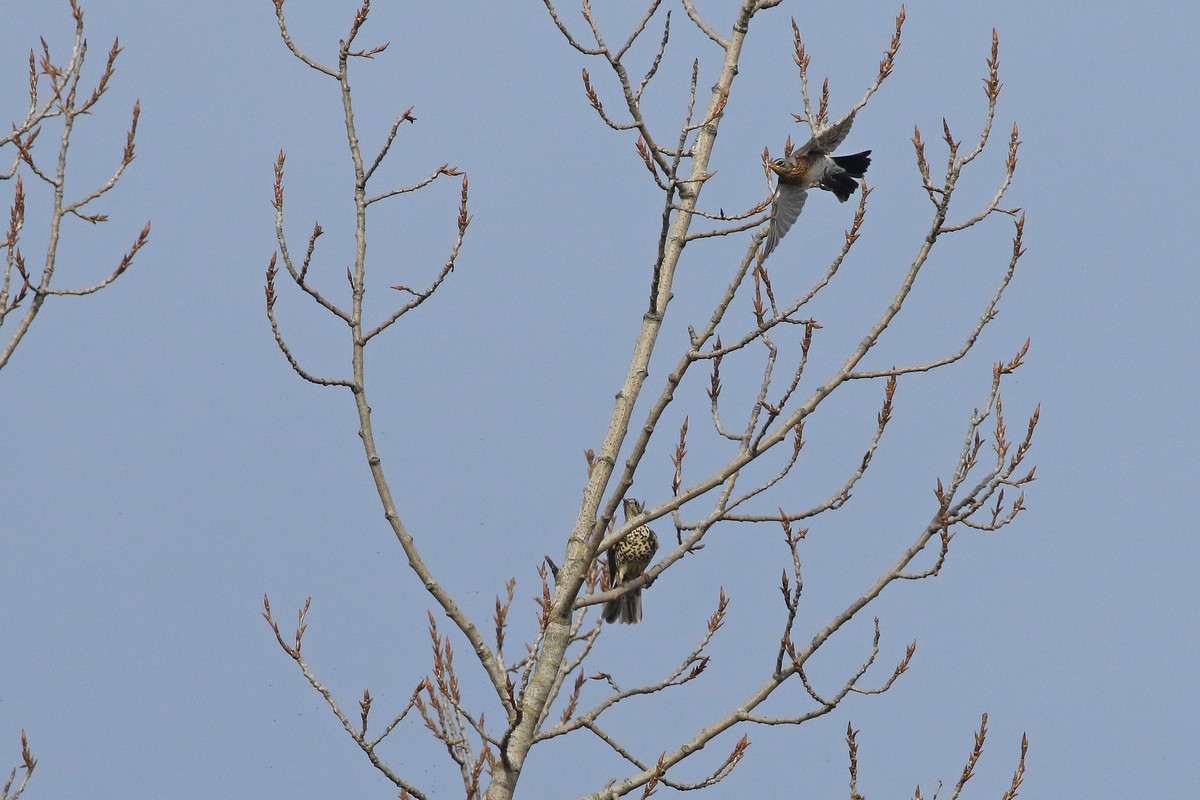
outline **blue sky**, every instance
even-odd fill
[[[277,351],[262,311],[263,271],[274,248],[271,169],[280,148],[288,153],[289,230],[298,249],[315,218],[322,222],[321,281],[337,293],[350,258],[347,169],[334,86],[286,53],[269,2],[152,3],[94,0],[85,4],[93,69],[116,35],[124,48],[112,88],[71,149],[79,188],[112,170],[134,99],[142,103],[136,162],[103,205],[106,225],[69,227],[62,249],[62,284],[83,285],[107,273],[149,217],[155,232],[130,273],[93,298],[52,298],[0,380],[5,437],[0,465],[0,764],[16,764],[22,727],[40,761],[28,797],[393,797],[275,643],[259,613],[266,592],[282,622],[313,595],[306,650],[315,670],[348,706],[368,687],[382,702],[401,703],[428,668],[427,599],[386,526],[363,461],[349,393],[303,384]],[[887,695],[852,698],[830,716],[798,729],[749,729],[752,748],[719,797],[840,796],[845,790],[845,724],[860,730],[860,792],[895,797],[957,778],[982,711],[992,731],[973,791],[999,797],[1029,733],[1025,797],[1186,797],[1195,785],[1196,567],[1197,323],[1196,153],[1184,135],[1198,126],[1192,53],[1200,11],[1133,4],[912,3],[894,75],[858,118],[845,148],[874,150],[872,208],[857,261],[818,310],[830,322],[828,360],[878,311],[917,246],[927,210],[907,141],[918,124],[933,149],[943,116],[967,140],[982,121],[984,62],[993,26],[1001,36],[1000,135],[1016,120],[1024,143],[1009,203],[1025,208],[1027,256],[975,354],[953,370],[900,382],[893,428],[854,504],[814,527],[806,556],[812,626],[865,585],[907,544],[985,391],[990,366],[1032,339],[1029,357],[1004,394],[1012,432],[1041,403],[1027,512],[1000,534],[961,533],[939,579],[890,588],[877,603],[887,664],[918,639],[913,667]],[[462,605],[486,626],[495,595],[516,575],[518,624],[528,626],[541,556],[560,557],[586,475],[582,451],[599,445],[639,322],[657,235],[658,198],[628,136],[604,128],[581,95],[580,68],[616,103],[608,74],[567,46],[539,3],[378,4],[362,36],[392,48],[355,71],[360,130],[372,150],[397,112],[415,106],[385,176],[402,185],[447,162],[470,172],[472,224],[455,273],[430,304],[379,341],[370,355],[374,420],[403,516]],[[672,700],[629,707],[613,724],[649,755],[759,681],[752,644],[778,625],[779,536],[731,531],[647,592],[644,624],[608,632],[592,667],[638,681],[674,664],[702,629],[722,585],[733,601],[706,686]],[[845,8],[786,3],[756,19],[718,142],[705,201],[733,211],[765,196],[758,153],[804,135],[789,115],[801,109],[788,16],[800,24],[818,76],[829,74],[835,111],[859,99],[889,38],[896,6],[873,2]],[[1011,227],[1000,220],[935,260],[875,365],[913,361],[958,343],[1002,271]],[[433,275],[452,239],[458,188],[450,182],[382,210],[372,232],[373,312],[386,314],[387,286]],[[807,431],[814,455],[795,484],[797,503],[832,485],[859,456],[880,392],[865,387]],[[26,56],[40,34],[61,54],[72,32],[66,2],[15,2],[0,32],[0,101],[11,119],[22,109]],[[578,796],[626,770],[594,741],[566,739],[531,757],[524,796]],[[749,235],[695,250],[668,320],[659,380],[688,324],[704,320],[706,278],[726,275]],[[823,268],[853,210],[816,196],[774,258],[791,258],[799,282]],[[316,371],[345,370],[344,333],[284,286],[277,309],[292,345]],[[659,126],[674,123],[693,56],[709,86],[719,62],[675,8],[678,39],[656,84]],[[295,38],[318,58],[330,58],[356,4],[288,2]],[[443,753],[414,725],[391,752],[414,781],[441,797],[462,793]],[[869,618],[843,632],[813,671],[835,683],[870,644]],[[668,494],[675,416],[635,487],[652,501]],[[989,198],[1003,161],[999,145],[962,187],[964,200]],[[612,39],[623,37],[628,19],[596,2]],[[727,28],[732,2],[700,4],[712,22]],[[42,240],[33,196],[26,253]],[[457,641],[460,672],[474,682],[465,642]],[[705,408],[698,384],[689,399],[695,423]]]

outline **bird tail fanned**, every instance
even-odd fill
[[[834,193],[841,202],[846,202],[858,187],[857,179],[862,178],[871,162],[870,156],[871,150],[855,154],[831,157],[835,164],[843,170],[834,174],[826,176],[819,184],[821,188]]]
[[[641,620],[642,616],[641,589],[639,588],[605,603],[603,613],[605,622],[610,623],[620,622],[627,624],[635,624]]]
[[[863,177],[871,162],[870,155],[872,151],[868,150],[856,154],[841,156],[832,156],[832,160],[839,166],[846,171],[849,176],[855,179],[859,179]]]
[[[857,181],[846,172],[840,172],[836,174],[828,176],[821,181],[820,188],[833,192],[840,202],[846,202],[858,187]]]

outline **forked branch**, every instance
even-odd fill
[[[12,769],[3,787],[0,791],[0,800],[18,800],[23,794],[38,763],[29,748],[26,732],[22,729],[21,736],[21,765]],[[19,783],[17,779],[19,769],[21,773]]]
[[[69,0],[76,28],[71,53],[65,60],[57,63],[46,40],[42,38],[40,59],[31,50],[28,59],[28,102],[23,119],[11,121],[11,132],[0,136],[0,154],[11,145],[13,152],[11,166],[0,174],[0,181],[15,179],[7,233],[1,245],[5,253],[0,281],[0,327],[13,315],[17,322],[0,347],[0,369],[6,366],[38,315],[46,299],[51,296],[81,296],[93,294],[113,284],[133,263],[136,255],[149,241],[151,226],[148,221],[115,266],[103,268],[108,275],[85,287],[63,287],[53,283],[66,220],[71,217],[94,225],[108,221],[108,214],[87,210],[115,188],[134,158],[140,103],[135,101],[124,147],[110,176],[96,187],[70,200],[66,192],[70,148],[79,116],[93,113],[113,78],[121,48],[115,39],[109,50],[100,75],[90,90],[82,85],[87,52],[83,12],[75,0]],[[43,184],[48,194],[49,227],[40,268],[32,266],[21,250],[29,197],[21,169]],[[51,123],[59,129],[58,149],[45,155],[38,146],[39,138]]]
[[[1024,510],[1023,486],[1035,477],[1025,466],[1038,416],[1035,410],[1023,438],[1009,438],[1000,391],[1004,379],[1021,365],[1028,347],[995,367],[987,396],[969,420],[963,448],[927,500],[928,521],[917,525],[882,576],[821,626],[805,630],[803,551],[819,516],[851,503],[896,417],[895,396],[903,376],[953,365],[978,345],[1022,257],[1023,216],[1003,204],[1017,164],[1018,130],[1013,127],[1006,167],[991,201],[948,224],[957,182],[988,144],[1000,91],[997,39],[987,64],[985,121],[978,141],[964,146],[945,124],[946,170],[936,184],[919,130],[914,134],[918,193],[934,206],[928,229],[874,322],[819,376],[811,356],[837,338],[821,334],[842,321],[817,319],[815,299],[850,267],[866,225],[871,189],[863,182],[856,210],[829,265],[798,290],[766,264],[763,229],[746,236],[746,252],[732,264],[705,261],[704,281],[722,267],[727,273],[707,320],[687,326],[668,317],[675,293],[694,289],[681,265],[686,246],[745,233],[769,219],[771,198],[732,214],[700,208],[699,197],[716,173],[709,166],[753,19],[777,0],[743,0],[727,30],[719,30],[686,0],[684,10],[720,63],[709,77],[696,57],[678,88],[678,127],[664,132],[645,104],[651,81],[662,81],[677,44],[660,0],[648,0],[628,32],[610,42],[590,1],[581,0],[580,17],[569,22],[546,0],[549,17],[572,48],[601,68],[581,71],[584,99],[607,129],[622,136],[663,197],[640,326],[603,441],[587,452],[587,484],[560,565],[547,556],[538,568],[534,626],[519,658],[506,656],[515,594],[513,580],[497,598],[488,639],[457,605],[426,563],[397,509],[375,442],[366,390],[365,346],[407,314],[426,303],[453,273],[469,222],[467,176],[444,163],[403,188],[367,189],[407,123],[416,123],[411,107],[395,117],[371,160],[363,158],[355,125],[348,67],[350,58],[373,58],[387,46],[354,47],[371,9],[364,0],[339,48],[336,66],[310,59],[288,33],[283,0],[273,0],[281,36],[297,59],[338,83],[355,181],[355,262],[346,273],[348,292],[337,298],[312,283],[322,273],[319,223],[311,228],[302,260],[293,260],[285,237],[282,153],[276,164],[275,196],[278,249],[267,270],[267,315],[282,353],[306,381],[350,388],[358,412],[364,451],[386,518],[418,579],[467,643],[490,683],[502,721],[489,730],[483,712],[465,707],[451,641],[430,614],[433,669],[378,738],[365,738],[372,697],[364,691],[359,722],[351,723],[299,657],[303,618],[294,643],[285,640],[267,614],[276,637],[374,763],[374,748],[413,708],[456,766],[468,797],[512,798],[533,745],[586,729],[631,770],[591,796],[599,800],[639,793],[648,798],[660,785],[687,791],[712,786],[728,775],[749,747],[745,735],[697,781],[681,781],[672,770],[739,725],[797,725],[834,711],[848,695],[886,693],[910,667],[917,644],[884,646],[879,619],[859,661],[830,686],[809,678],[810,659],[893,583],[939,575],[959,529],[998,530]],[[611,729],[616,704],[665,700],[673,688],[703,678],[728,602],[724,590],[699,642],[659,679],[631,687],[613,672],[587,670],[604,627],[588,608],[651,585],[686,557],[704,553],[705,538],[734,528],[749,538],[762,522],[782,525],[789,556],[780,579],[782,606],[774,656],[737,704],[662,753],[640,754]],[[1017,217],[1011,257],[995,292],[957,347],[899,367],[871,367],[866,361],[897,318],[939,239],[981,226],[996,213]],[[445,259],[412,283],[390,283],[402,300],[381,322],[363,323],[363,298],[371,290],[366,267],[367,218],[445,177],[461,176],[456,234]],[[770,500],[795,482],[794,468],[804,460],[807,419],[851,381],[882,379],[880,410],[830,492],[807,502]],[[278,257],[292,282],[348,328],[353,351],[348,378],[322,379],[303,370],[274,317]],[[670,446],[670,478],[638,482],[641,487],[670,483],[670,496],[616,521],[615,513],[635,484],[660,423],[688,391],[687,375],[697,363],[712,372],[704,382],[712,431],[685,412]],[[670,514],[677,540],[640,574],[605,580],[600,564],[635,531]],[[811,56],[793,23],[804,113],[794,115],[820,134],[836,104],[827,81],[810,97]],[[833,127],[840,137],[895,68],[906,13],[901,9],[873,80]],[[670,368],[651,370],[665,325],[688,340]],[[800,704],[767,714],[765,703],[787,682],[802,689]],[[690,454],[704,435],[714,438],[720,459],[704,467]],[[730,374],[754,376],[740,404],[725,387]],[[857,750],[850,730],[852,797],[857,797]],[[639,402],[652,374],[664,376],[645,402]],[[697,216],[725,227],[692,232]],[[406,783],[396,782],[402,793],[421,796]]]

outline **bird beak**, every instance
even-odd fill
[[[767,165],[768,169],[769,169],[776,174],[782,174],[782,169],[773,162],[768,162]]]

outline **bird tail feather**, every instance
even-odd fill
[[[835,194],[839,201],[846,202],[858,187],[857,181],[846,172],[842,172],[828,176],[821,181],[820,187]]]
[[[619,622],[627,624],[635,624],[641,620],[642,615],[641,590],[640,588],[605,603],[603,613],[605,623],[612,623]]]
[[[872,151],[868,150],[859,153],[841,156],[832,156],[832,160],[846,172],[852,178],[859,179],[863,177],[871,162],[870,155]]]

